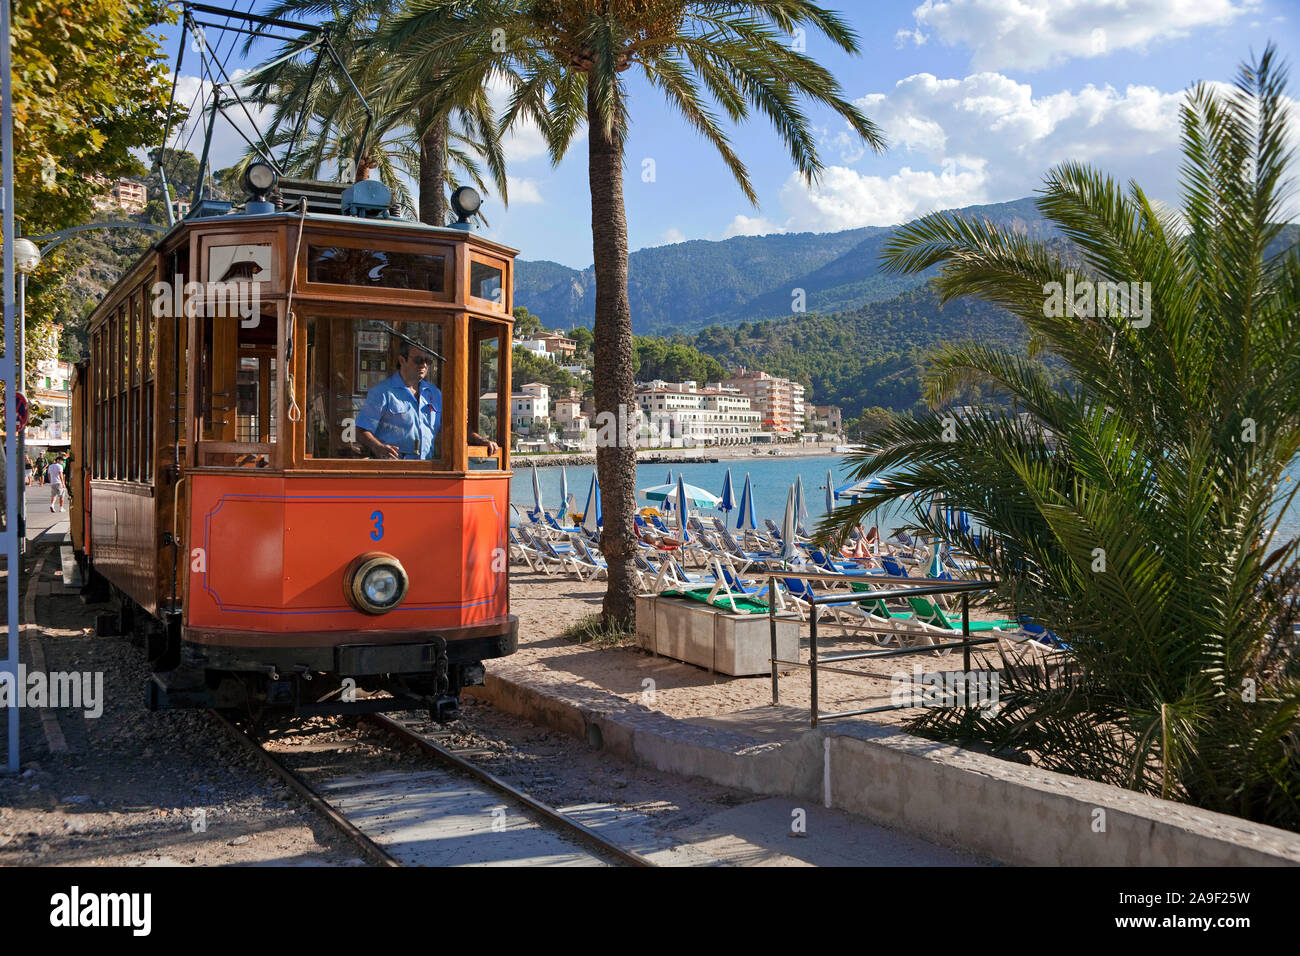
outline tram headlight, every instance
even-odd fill
[[[267,162],[258,160],[251,163],[246,167],[243,178],[243,185],[246,192],[257,201],[264,201],[277,184],[278,177],[274,168]]]
[[[343,581],[345,594],[350,604],[363,613],[378,615],[386,613],[398,607],[406,595],[409,585],[409,579],[399,560],[390,554],[371,552],[361,555],[352,561],[345,572]]]
[[[470,217],[477,213],[481,205],[482,200],[478,192],[471,187],[461,186],[452,193],[450,199],[450,204],[460,223],[467,223]]]

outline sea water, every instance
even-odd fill
[[[808,513],[807,529],[811,530],[826,511],[826,487],[828,469],[835,488],[854,481],[842,456],[827,455],[808,457],[759,456],[708,463],[678,465],[667,463],[637,465],[638,508],[660,504],[646,499],[641,490],[666,483],[670,469],[674,483],[680,473],[685,482],[720,496],[726,472],[730,469],[735,502],[738,506],[746,476],[750,477],[757,521],[761,529],[765,517],[781,524],[790,487],[798,476],[802,476],[805,503]],[[576,466],[564,468],[571,497],[570,511],[583,512],[594,466]],[[525,460],[517,460],[511,486],[511,501],[521,509],[533,507],[532,469]],[[561,467],[537,468],[544,508],[553,512],[560,506]],[[910,502],[902,501],[880,508],[878,522],[885,536],[913,519]],[[1279,542],[1300,535],[1300,493],[1279,526]],[[1300,479],[1300,461],[1293,462],[1279,488],[1281,494],[1288,494]],[[724,513],[714,509],[694,509],[703,518]],[[734,528],[739,514],[733,510],[728,517],[728,525]],[[863,524],[868,527],[877,522],[874,516]]]

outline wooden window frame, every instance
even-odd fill
[[[297,314],[293,361],[297,403],[302,411],[301,421],[292,424],[292,458],[286,469],[301,473],[319,473],[360,472],[390,476],[426,477],[433,474],[444,475],[465,473],[466,407],[463,396],[464,382],[457,357],[464,349],[465,312],[449,308],[429,309],[427,305],[416,305],[409,302],[381,301],[372,296],[364,302],[313,300],[294,305]],[[308,318],[354,320],[361,318],[358,307],[374,312],[381,311],[394,323],[419,322],[440,322],[443,326],[442,347],[448,360],[442,386],[444,419],[441,458],[428,461],[388,461],[376,459],[337,459],[308,457],[306,453],[308,388],[307,343]],[[461,414],[449,415],[447,409],[459,405]]]
[[[470,316],[467,402],[467,421],[478,421],[481,413],[480,404],[482,389],[480,378],[480,358],[482,343],[495,339],[498,344],[498,390],[496,420],[496,436],[491,436],[499,446],[497,455],[488,455],[482,446],[468,445],[468,458],[479,460],[495,459],[498,464],[497,470],[507,470],[510,412],[510,363],[512,335],[511,323],[501,320]]]
[[[327,235],[307,228],[297,251],[298,287],[304,295],[326,295],[336,300],[371,303],[380,298],[389,299],[392,303],[413,305],[448,304],[455,302],[458,284],[456,280],[457,244],[367,235]],[[441,255],[443,259],[443,293],[414,290],[307,281],[307,255],[312,244],[336,246],[353,249],[371,249],[382,252],[398,252],[428,255]]]
[[[464,301],[469,308],[482,310],[510,316],[513,293],[512,263],[508,259],[469,248],[463,275]],[[492,267],[501,270],[501,285],[502,293],[500,302],[471,295],[470,277],[475,263]]]

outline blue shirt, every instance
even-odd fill
[[[402,459],[433,459],[435,439],[441,427],[442,414],[440,390],[426,379],[419,382],[419,402],[397,372],[371,388],[363,405],[356,418],[356,427],[370,432],[382,443],[396,447]]]

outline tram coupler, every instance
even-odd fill
[[[441,725],[459,719],[459,699],[455,697],[439,697],[432,701],[430,707],[430,718]]]

